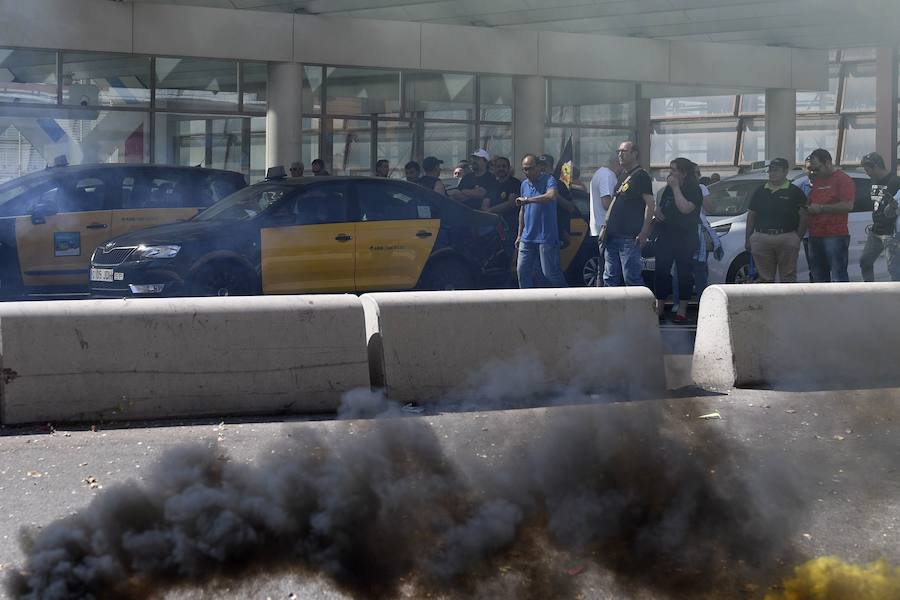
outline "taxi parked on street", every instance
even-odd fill
[[[91,251],[107,239],[150,226],[189,219],[218,200],[246,186],[246,181],[242,173],[201,168],[136,164],[100,164],[71,166],[62,164],[0,183],[0,295],[5,298],[87,295],[88,291],[88,273]]]
[[[91,292],[94,297],[220,296],[258,294],[333,293],[420,289],[465,289],[509,284],[510,262],[504,231],[498,216],[472,209],[418,185],[402,181],[370,177],[332,177],[272,178],[231,195],[186,222],[156,227],[115,238],[95,249],[91,262]]]

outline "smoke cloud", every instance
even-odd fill
[[[232,460],[216,445],[190,445],[167,452],[143,483],[130,482],[106,489],[85,509],[22,538],[27,561],[5,581],[8,594],[18,599],[127,598],[158,596],[170,588],[216,584],[257,576],[322,576],[355,598],[394,598],[413,591],[413,596],[521,598],[574,597],[578,580],[563,568],[575,562],[613,575],[613,584],[625,595],[644,589],[659,597],[738,597],[741,584],[770,580],[772,566],[780,557],[797,564],[784,540],[791,539],[789,515],[799,508],[786,474],[767,472],[752,482],[736,467],[737,453],[713,427],[685,423],[680,416],[692,409],[684,400],[673,410],[660,403],[639,403],[615,408],[578,406],[519,412],[517,429],[488,461],[474,455],[463,436],[456,445],[440,436],[424,417],[410,417],[380,396],[366,391],[348,395],[341,412],[343,418],[378,417],[315,430],[298,426],[289,437],[249,464]]]

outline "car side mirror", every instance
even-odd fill
[[[44,197],[42,197],[37,203],[32,211],[31,218],[33,224],[42,224],[46,223],[46,217],[57,214],[58,210],[57,200]]]

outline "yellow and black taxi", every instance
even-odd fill
[[[0,294],[4,297],[43,296],[87,294],[90,256],[93,249],[110,238],[155,225],[189,219],[218,200],[246,186],[246,180],[241,173],[203,168],[134,164],[65,165],[61,160],[60,165],[29,174],[0,184]]]
[[[186,222],[151,228],[112,239],[95,250],[91,262],[91,292],[94,297],[275,294],[422,289],[458,289],[507,284],[510,260],[499,219],[494,215],[474,210],[423,187],[403,181],[366,177],[275,178],[249,186],[221,201]]]

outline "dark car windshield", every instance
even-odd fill
[[[238,221],[250,220],[261,214],[274,204],[287,196],[293,191],[293,187],[275,183],[265,183],[247,187],[224,198],[196,216],[194,220],[207,221],[211,220]]]
[[[766,183],[765,179],[733,180],[724,180],[709,186],[710,195],[704,201],[704,207],[711,206],[710,210],[705,210],[707,216],[726,217],[741,215],[748,210],[751,196],[755,190]]]

